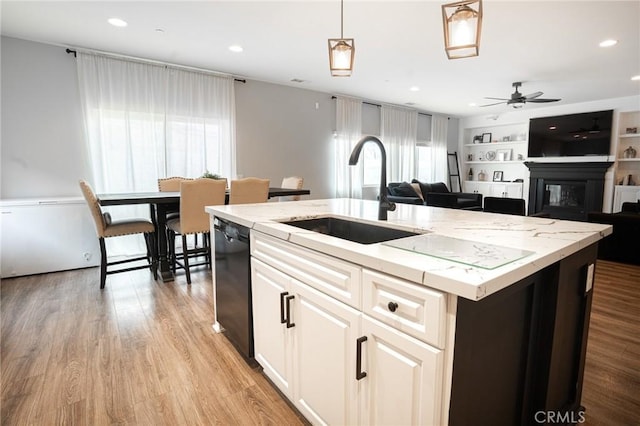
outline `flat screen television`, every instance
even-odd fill
[[[534,118],[530,119],[529,127],[528,158],[551,157],[608,156],[610,152],[611,134],[613,115],[613,110],[600,111],[557,116]]]

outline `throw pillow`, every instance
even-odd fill
[[[411,183],[411,185],[420,198],[420,199],[424,201],[424,198],[419,184],[417,183]]]
[[[396,187],[395,188],[395,194],[393,195],[404,197],[418,197],[418,195],[412,186],[412,185],[407,182],[402,182],[401,184]]]

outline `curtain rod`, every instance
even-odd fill
[[[366,101],[362,101],[363,104],[374,106],[381,108],[383,106],[380,104],[378,104]],[[431,114],[418,111],[418,115],[431,116],[429,117],[434,116]],[[331,99],[337,99],[337,97],[336,96],[332,96]]]
[[[119,59],[125,59],[154,64],[167,66],[186,70],[193,71],[220,76],[228,77],[228,74],[220,73],[213,71],[194,67],[190,67],[181,65],[158,61],[135,57],[107,52],[97,51],[95,50],[81,49],[91,53],[96,53],[101,55],[108,56]],[[66,54],[73,54],[73,56],[77,58],[77,51],[66,47]],[[242,83],[246,83],[246,79],[241,79],[233,77],[234,81]]]

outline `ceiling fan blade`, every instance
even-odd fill
[[[542,95],[544,93],[539,91],[523,96],[528,100],[533,99],[538,97]]]
[[[497,105],[501,104],[506,103],[506,99],[505,101],[489,104],[483,105],[478,106],[480,107],[485,107]],[[495,98],[487,98],[490,99],[497,99]]]
[[[536,98],[532,99],[527,99],[527,102],[536,103],[541,103],[556,102],[562,100],[560,99],[551,99],[539,98]]]
[[[490,97],[484,97],[484,99],[499,100],[503,101],[507,101],[510,99],[506,98],[502,98]]]

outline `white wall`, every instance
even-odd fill
[[[78,179],[91,179],[85,146],[82,115],[79,97],[75,56],[64,53],[66,48],[6,37],[1,37],[1,116],[0,199],[41,198],[80,196]],[[305,188],[311,189],[311,198],[325,198],[333,196],[332,142],[335,117],[335,102],[326,94],[295,88],[247,80],[246,84],[236,83],[237,144],[237,168],[239,175],[269,177],[274,186],[278,186],[284,176],[299,175],[305,177]]]
[[[11,38],[1,37],[1,60],[1,175],[0,197],[4,199],[40,197],[79,196],[78,179],[89,177],[86,152],[83,139],[82,118],[74,57],[65,53],[63,48]]]
[[[91,179],[85,144],[75,59],[61,47],[2,36],[0,43],[1,61],[1,116],[0,199],[79,196],[78,179]],[[334,196],[333,134],[335,127],[335,103],[330,94],[249,80],[245,83],[236,83],[237,173],[246,176],[257,176],[269,178],[275,187],[284,176],[297,175],[304,177],[305,187],[311,190],[311,198],[329,198]],[[450,119],[449,147],[454,147],[457,142],[457,119]]]
[[[304,187],[311,190],[310,198],[332,198],[335,193],[333,178],[333,131],[335,119],[335,102],[329,94],[255,81],[247,80],[247,83],[236,83],[235,89],[236,107],[237,173],[245,177],[252,176],[269,178],[274,186],[279,186],[284,176],[300,176],[304,178]]]

